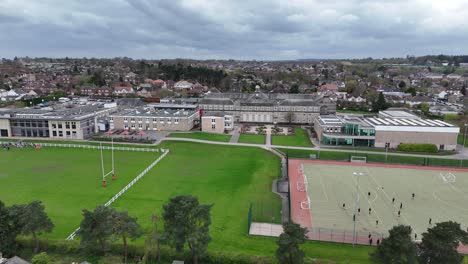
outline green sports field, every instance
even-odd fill
[[[179,194],[190,194],[198,196],[202,202],[214,204],[212,211],[212,224],[210,231],[213,239],[209,246],[209,251],[233,255],[246,254],[254,256],[267,256],[274,260],[276,245],[276,238],[247,236],[247,216],[249,204],[253,204],[254,221],[280,222],[280,200],[277,195],[271,192],[271,183],[280,173],[280,162],[278,157],[260,148],[242,147],[231,147],[183,142],[164,142],[161,147],[170,149],[170,153],[113,205],[120,210],[128,210],[131,215],[137,217],[144,230],[148,230],[151,214],[161,214],[163,205],[169,198]],[[81,208],[93,209],[96,205],[104,203],[154,160],[155,155],[147,152],[116,152],[116,171],[118,175],[117,181],[109,183],[107,188],[101,188],[100,175],[99,151],[95,150],[46,148],[40,150],[28,149],[12,149],[8,151],[0,150],[0,185],[5,191],[0,192],[0,199],[8,204],[25,203],[36,199],[44,202],[46,209],[56,226],[52,234],[45,235],[41,237],[56,240],[63,239],[78,226],[82,218]],[[310,241],[303,245],[309,264],[313,259],[330,260],[334,263],[369,263],[368,258],[370,248]],[[141,247],[145,239],[141,238],[129,243]],[[110,158],[109,151],[106,158]]]
[[[344,164],[333,164],[325,162],[324,164],[316,163],[303,163],[303,172],[306,178],[307,192],[310,202],[310,211],[313,228],[322,228],[322,235],[335,229],[335,237],[347,230],[350,235],[353,229],[353,215],[356,214],[356,229],[364,238],[369,233],[387,235],[387,231],[392,227],[399,224],[410,225],[419,238],[430,226],[429,221],[432,217],[432,224],[439,222],[451,220],[461,223],[463,229],[467,229],[468,215],[468,171],[461,171],[454,169],[417,169],[417,167],[386,167],[364,166],[351,166]],[[413,192],[415,196],[413,200],[412,196]]]
[[[159,153],[115,151],[115,167],[117,180],[111,181],[109,176],[109,185],[105,188],[101,187],[102,181],[100,154],[99,150],[58,148],[49,148],[45,147],[41,149],[26,148],[20,149],[12,148],[8,151],[0,149],[0,186],[4,189],[0,193],[0,199],[8,205],[29,202],[35,200],[40,200],[45,204],[47,212],[56,226],[51,234],[46,237],[59,239],[66,238],[79,224],[81,220],[81,209],[93,209],[96,205],[103,204],[135,177],[155,159],[159,156]],[[110,151],[104,151],[104,158],[106,162],[106,172],[111,170],[111,156]]]

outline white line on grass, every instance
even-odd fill
[[[148,172],[160,161],[169,153],[168,149],[162,152],[164,153],[160,156],[154,161],[137,176],[128,184],[121,190],[108,201],[104,206],[108,207],[109,206],[122,195]],[[66,240],[73,240],[76,235],[79,231],[81,227],[79,227],[67,237]]]

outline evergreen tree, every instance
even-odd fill
[[[380,92],[378,96],[378,99],[375,101],[374,102],[372,106],[373,107],[373,111],[376,112],[382,110],[384,110],[388,108],[388,105],[382,92]]]
[[[209,233],[209,227],[211,223],[211,217],[210,212],[212,205],[199,204],[198,198],[187,195],[186,196],[182,195],[170,199],[168,203],[163,206],[164,232],[164,238],[167,243],[178,251],[182,251],[186,243],[190,250],[194,264],[198,264],[198,258],[206,252],[208,244],[211,240]]]
[[[0,203],[0,251],[6,256],[14,254],[16,247],[16,236],[20,233],[20,229],[17,225],[17,215],[13,214],[4,204],[1,200]]]
[[[276,252],[276,255],[280,263],[291,264],[299,264],[303,263],[304,259],[304,253],[299,247],[299,245],[305,243],[306,239],[307,230],[299,225],[294,223],[283,223],[283,232],[280,236],[277,242],[278,248]]]
[[[393,227],[389,232],[389,236],[383,240],[381,244],[377,246],[376,250],[370,254],[371,260],[376,263],[387,264],[417,264],[417,250],[416,246],[411,239],[411,226],[398,225]]]
[[[426,232],[422,234],[422,242],[420,245],[421,254],[420,255],[420,263],[456,264],[459,263],[463,263],[463,256],[456,251],[460,243],[468,244],[468,233],[460,228],[460,224],[452,221],[438,223]]]
[[[83,209],[83,219],[80,225],[79,233],[81,237],[80,243],[80,247],[86,251],[91,252],[95,251],[98,246],[100,246],[101,252],[105,252],[107,249],[107,242],[110,238],[112,234],[112,216],[114,212],[113,210],[107,207],[103,206],[97,206],[93,212]]]
[[[39,201],[35,201],[24,205],[16,205],[11,208],[11,213],[15,215],[21,230],[21,233],[28,234],[32,235],[35,243],[34,250],[36,254],[39,249],[39,240],[37,236],[43,232],[51,232],[54,226],[51,220],[46,213],[44,205]]]
[[[136,218],[130,217],[126,211],[122,212],[118,212],[114,211],[112,215],[112,229],[113,233],[116,237],[121,238],[123,243],[124,259],[124,263],[127,263],[128,249],[127,242],[127,238],[131,238],[133,240],[141,236],[141,230]]]

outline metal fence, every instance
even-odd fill
[[[361,231],[354,234],[353,231],[348,230],[344,230],[324,228],[309,228],[307,236],[311,240],[323,241],[341,243],[354,244],[367,245],[371,244],[370,238],[372,241],[372,245],[376,245],[378,240],[381,242],[387,235],[382,233],[374,232],[363,232]]]
[[[121,190],[116,194],[107,202],[103,205],[107,207],[108,207],[122,195],[137,182],[147,173],[161,160],[169,153],[169,150],[165,149],[164,148],[163,153],[163,154],[154,161],[137,176],[128,184]],[[73,240],[76,235],[79,231],[81,227],[79,227],[65,239],[69,240]]]

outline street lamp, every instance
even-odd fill
[[[466,122],[464,125],[464,130],[463,145],[463,152],[465,149],[466,133],[466,132],[468,124]],[[462,157],[460,160],[460,167],[462,167],[463,159]]]
[[[356,176],[357,180],[356,181],[356,199],[355,206],[353,214],[353,247],[357,242],[356,227],[357,213],[357,209],[359,201],[359,177],[357,176],[362,176],[365,174],[361,172],[353,172],[353,175]]]

